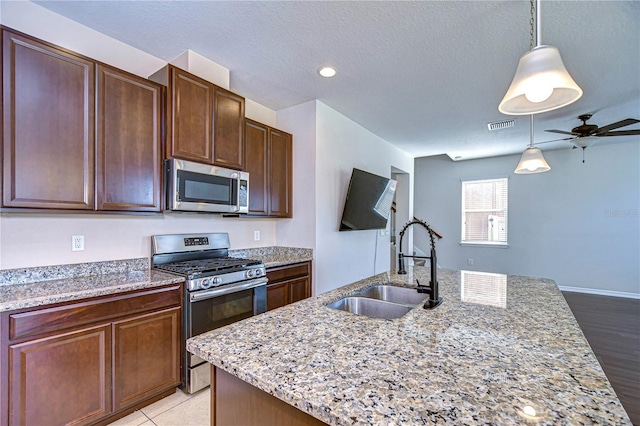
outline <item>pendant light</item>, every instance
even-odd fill
[[[515,170],[515,174],[532,174],[545,172],[550,170],[550,167],[544,158],[540,149],[534,146],[533,115],[530,115],[530,145],[523,153],[520,161]]]
[[[500,103],[498,108],[501,113],[509,115],[522,115],[535,114],[553,110],[569,105],[579,99],[583,93],[582,89],[577,85],[565,67],[557,47],[541,44],[541,15],[540,8],[541,0],[536,0],[535,12],[536,18],[536,27],[535,36],[536,44],[534,48],[534,1],[530,0],[531,8],[530,33],[530,50],[521,57],[513,80],[506,94]]]

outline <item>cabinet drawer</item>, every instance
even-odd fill
[[[310,263],[308,262],[298,264],[290,265],[275,268],[267,270],[267,277],[270,283],[276,282],[293,278],[310,275]]]
[[[77,303],[9,315],[9,336],[11,340],[68,329],[96,322],[107,321],[113,318],[176,306],[180,306],[181,300],[181,293],[179,284],[173,286],[152,289],[138,292],[118,295]]]

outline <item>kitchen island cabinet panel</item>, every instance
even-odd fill
[[[94,209],[94,137],[95,120],[94,107],[95,67],[92,61],[56,47],[7,30],[2,30],[3,50],[3,207],[21,208]]]
[[[216,367],[212,366],[211,371],[213,388],[211,394],[211,426],[244,426],[281,425],[314,426],[325,425],[327,424],[303,412],[296,408]]]
[[[110,347],[111,330],[109,326],[100,326],[9,346],[10,382],[9,395],[10,424],[17,425],[90,424],[111,412],[111,362]]]
[[[98,65],[98,93],[97,97],[98,113],[97,166],[96,174],[97,188],[97,210],[161,211],[161,116],[163,89],[160,85],[150,81],[107,66]]]
[[[180,327],[180,308],[174,308],[157,313],[149,314],[113,323],[114,343],[114,411],[131,406],[167,388],[178,385],[180,381]]]

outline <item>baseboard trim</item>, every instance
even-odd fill
[[[640,293],[625,292],[606,290],[586,288],[565,286],[558,286],[561,291],[590,294],[606,296],[627,298],[636,299],[640,299]]]

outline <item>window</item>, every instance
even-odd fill
[[[462,181],[462,243],[480,244],[507,245],[507,230],[508,178],[492,179],[466,181]]]

